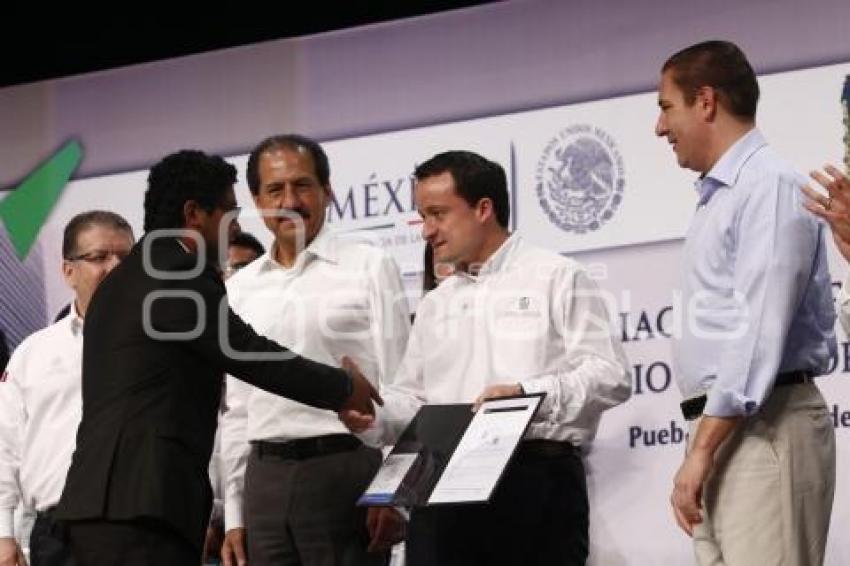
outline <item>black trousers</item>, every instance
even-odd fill
[[[523,449],[522,445],[488,504],[479,504],[415,508],[412,513],[408,531],[406,558],[407,566],[495,566],[499,565],[584,566],[588,555],[589,510],[585,474],[580,455],[576,452],[555,455],[538,453]]]
[[[166,524],[151,518],[123,521],[93,520],[67,522],[70,541],[77,566],[195,566],[201,564],[201,549],[197,548]]]
[[[30,535],[30,566],[74,566],[75,563],[72,556],[71,547],[67,536],[67,532],[63,524],[54,520],[49,513],[38,513]]]
[[[301,459],[259,455],[254,449],[249,457],[245,476],[244,513],[247,538],[248,561],[251,566],[383,566],[389,557],[385,553],[375,554],[366,552],[369,540],[366,525],[366,509],[355,505],[357,498],[365,491],[381,463],[381,452],[363,445],[353,450]]]

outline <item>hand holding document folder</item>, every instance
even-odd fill
[[[486,400],[477,412],[472,414],[472,404],[424,405],[405,430],[395,447],[358,503],[362,505],[393,505],[420,506],[455,503],[479,503],[488,501],[519,443],[540,405],[543,394]]]

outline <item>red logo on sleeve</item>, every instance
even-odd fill
[[[0,383],[8,381],[7,380],[8,376],[8,372],[4,371],[0,377]]]

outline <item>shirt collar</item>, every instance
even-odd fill
[[[76,299],[71,301],[70,309],[68,315],[66,316],[72,335],[76,337],[80,335],[83,329],[84,319],[80,315],[76,306]]]
[[[491,275],[503,270],[507,267],[515,249],[519,246],[522,238],[516,233],[510,235],[501,245],[482,265],[476,276],[465,272],[460,273],[461,276],[474,280]]]
[[[332,263],[338,263],[338,257],[335,242],[335,236],[332,230],[324,224],[313,240],[304,251],[314,257],[319,258]]]
[[[754,153],[767,145],[765,138],[757,128],[753,128],[734,143],[721,157],[709,171],[695,182],[695,187],[699,195],[699,206],[707,203],[718,188],[734,186],[744,165]]]
[[[278,263],[274,257],[275,249],[274,245],[262,256],[260,270],[277,269],[284,269],[299,273],[305,269],[313,259],[319,259],[333,263],[338,263],[338,257],[337,248],[335,244],[335,233],[324,224],[315,237],[297,257],[292,267],[287,268]]]

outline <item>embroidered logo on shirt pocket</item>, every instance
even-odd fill
[[[540,317],[542,313],[541,302],[540,298],[527,295],[521,295],[517,296],[512,296],[503,298],[496,303],[496,317],[502,317],[536,318]]]

